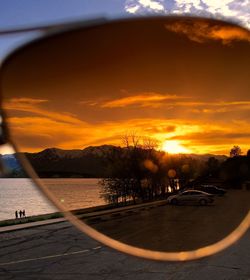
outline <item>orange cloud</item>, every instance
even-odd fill
[[[47,147],[56,147],[66,149],[70,149],[83,148],[90,145],[96,145],[107,144],[122,145],[122,137],[129,131],[137,131],[138,135],[143,136],[150,136],[160,141],[164,141],[166,137],[171,137],[177,134],[184,134],[188,131],[197,131],[198,126],[190,123],[181,123],[181,121],[157,119],[132,119],[127,121],[105,122],[101,122],[94,124],[85,123],[77,124],[62,122],[43,117],[13,117],[8,119],[8,123],[10,127],[11,134],[14,141],[21,150],[29,151],[40,150]],[[146,130],[151,127],[152,131]]]
[[[216,101],[216,100],[212,102],[187,101],[177,102],[170,104],[168,104],[176,107],[178,106],[186,108],[187,113],[188,112],[197,113],[204,113],[208,114],[223,113],[234,111],[241,111],[250,109],[250,101]]]
[[[21,111],[35,114],[56,120],[75,124],[80,124],[81,122],[79,119],[75,118],[72,114],[64,112],[59,113],[55,111],[55,112],[41,108],[41,107],[38,106],[42,103],[46,103],[50,101],[46,100],[36,99],[26,98],[13,98],[5,101],[3,105],[4,109],[8,111],[9,110]]]
[[[21,104],[38,104],[48,102],[48,100],[44,99],[37,99],[31,98],[27,98],[23,97],[25,98],[13,98],[10,100],[9,101],[9,102],[14,104],[16,103],[20,105]]]
[[[193,21],[187,20],[183,20],[178,22],[173,23],[165,24],[165,28],[170,31],[182,34],[186,36],[191,40],[199,43],[203,43],[209,40],[220,40],[225,44],[229,43],[234,40],[246,41],[250,42],[250,32],[240,27],[234,26],[228,26],[230,25],[225,26],[213,23],[206,20],[199,20]]]
[[[187,131],[183,134],[175,134],[171,139],[175,140],[184,141],[187,147],[195,153],[208,153],[227,154],[231,148],[236,143],[241,146],[242,150],[246,151],[250,148],[249,145],[250,133],[247,131],[250,131],[250,124],[246,121],[231,120],[230,123],[223,123],[220,125],[208,124],[200,123],[199,128],[195,131]]]
[[[170,102],[175,106],[180,106],[180,115],[172,118],[157,117],[149,118],[145,116],[138,118],[132,116],[128,119],[114,119],[110,121],[101,120],[93,122],[87,122],[67,113],[51,112],[47,109],[41,107],[50,102],[46,100],[25,99],[17,100],[13,99],[5,103],[5,109],[11,110],[10,116],[7,120],[10,127],[11,134],[18,147],[23,151],[29,151],[33,152],[50,147],[56,147],[64,149],[82,149],[86,146],[107,144],[122,145],[122,137],[129,131],[136,131],[138,135],[156,139],[160,144],[167,140],[178,140],[191,151],[197,153],[212,152],[216,151],[219,153],[229,150],[231,145],[239,144],[243,150],[246,149],[249,142],[250,134],[246,132],[250,130],[249,122],[243,121],[241,117],[236,120],[221,119],[211,120],[209,113],[223,112],[223,108],[232,110],[234,109],[240,111],[250,106],[250,101],[221,101],[217,103],[213,102],[185,101],[178,101],[178,96],[173,97],[177,99]],[[199,112],[206,113],[206,119],[201,117],[197,119],[192,112],[190,115],[190,109]],[[132,101],[125,100],[124,104],[129,104],[142,99],[136,98]],[[125,105],[121,102],[105,109],[112,109],[112,106]],[[26,113],[24,114],[17,114],[18,111]]]
[[[11,117],[6,120],[10,129],[11,138],[19,148],[22,151],[36,151],[50,147],[69,148],[75,148],[74,143],[76,140],[80,143],[79,147],[82,148],[85,142],[92,138],[93,136],[91,132],[91,126],[83,122],[79,125],[80,124],[74,124],[57,120],[52,120],[51,118],[41,117]]]
[[[188,107],[192,107],[191,112],[208,113],[217,113],[226,112],[237,109],[246,109],[250,108],[250,101],[243,100],[233,101],[213,100],[215,101],[200,101],[196,98],[195,102],[191,96],[166,95],[155,93],[143,93],[141,94],[136,94],[129,96],[107,101],[93,101],[89,100],[80,102],[82,105],[91,106],[98,106],[102,108],[123,108],[131,106],[146,107],[157,108],[162,107],[166,105],[171,106],[168,108],[177,107],[183,107],[189,111]]]
[[[101,107],[106,108],[127,107],[126,106],[136,105],[142,107],[154,107],[159,106],[163,103],[160,103],[167,100],[173,100],[178,99],[184,97],[179,97],[175,95],[168,95],[170,94],[165,95],[154,93],[146,93],[142,94],[134,95],[117,99],[109,101],[106,102],[101,105]]]
[[[228,127],[226,124],[218,125],[207,124],[201,121],[188,121],[173,119],[132,119],[127,121],[103,122],[92,124],[82,122],[81,125],[56,121],[49,118],[39,117],[15,117],[9,119],[9,125],[14,141],[22,151],[38,151],[50,147],[56,147],[64,149],[80,149],[92,145],[100,145],[105,144],[122,145],[122,137],[130,131],[136,131],[137,135],[149,137],[158,140],[159,144],[163,143],[167,140],[179,140],[189,151],[197,153],[214,153],[212,152],[223,153],[229,150],[233,144],[239,144],[243,150],[248,148],[250,134],[245,131],[250,131],[250,125],[246,122],[231,121]],[[147,130],[151,127],[151,131]]]

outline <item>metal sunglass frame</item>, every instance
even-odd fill
[[[42,191],[64,215],[66,219],[67,219],[79,229],[93,238],[104,244],[117,250],[126,253],[136,256],[153,260],[168,261],[183,261],[192,260],[212,255],[228,247],[238,240],[250,228],[250,210],[244,219],[236,229],[223,239],[216,243],[208,246],[191,251],[175,252],[168,252],[154,251],[139,248],[128,245],[113,239],[97,231],[80,220],[72,214],[57,201],[47,189],[34,171],[32,167],[25,157],[20,156],[19,159],[28,175],[32,178]],[[224,22],[222,21],[203,17],[169,16],[162,16],[160,17],[145,17],[114,19],[109,20],[104,18],[84,21],[77,21],[73,22],[47,25],[43,25],[31,27],[27,27],[12,29],[0,30],[0,36],[5,35],[41,31],[42,35],[32,40],[30,40],[12,51],[3,61],[0,66],[1,71],[8,62],[9,58],[13,58],[15,54],[34,42],[38,42],[54,35],[66,33],[69,31],[77,29],[84,29],[89,27],[96,26],[124,21],[136,21],[147,18],[177,19],[175,20],[187,18],[197,20],[209,20],[213,22]],[[0,137],[0,144],[10,143],[17,152],[18,150],[9,136],[7,125],[0,104],[0,114],[3,118],[1,123],[2,129]],[[224,21],[226,23],[243,29],[249,31],[246,28],[234,23]],[[0,73],[0,87],[2,78]]]

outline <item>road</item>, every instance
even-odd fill
[[[213,279],[220,280],[250,280],[250,231],[237,243],[223,252],[211,257],[191,262],[180,263],[157,262],[141,259],[115,251],[91,239],[67,222],[44,226],[0,234],[0,279],[23,279],[27,280],[32,279],[61,279],[114,280],[127,279],[140,280],[147,280],[151,279],[158,280],[164,279],[179,280]]]

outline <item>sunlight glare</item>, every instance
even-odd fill
[[[168,140],[164,142],[163,141],[162,150],[168,153],[174,154],[185,153],[190,153],[191,151],[180,144],[180,142],[175,140]]]

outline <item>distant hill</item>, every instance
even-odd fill
[[[100,146],[90,146],[82,150],[78,149],[66,150],[55,148],[49,148],[37,153],[23,153],[28,159],[33,167],[40,177],[48,178],[53,177],[72,177],[95,178],[109,177],[110,172],[109,169],[109,163],[106,156],[115,152],[119,154],[124,153],[127,148],[123,148],[110,145],[102,145]],[[5,164],[9,170],[13,170],[12,175],[15,177],[21,177],[25,176],[17,160],[16,154],[12,155],[3,155],[2,158],[4,160]],[[203,162],[207,161],[210,157],[214,157],[220,161],[225,161],[228,157],[221,155],[203,154],[205,155],[192,154],[180,155],[181,156],[192,158]]]
[[[17,159],[16,160],[16,156],[13,154],[9,154],[7,155],[3,155],[2,157],[4,160],[5,165],[7,169],[19,169],[20,167],[20,166]]]
[[[199,160],[206,161],[210,158],[213,157],[215,158],[221,162],[225,161],[228,157],[224,155],[220,155],[206,154],[201,154],[203,155],[197,154],[188,154],[187,156],[191,157],[191,158]]]
[[[105,155],[108,152],[114,149],[118,148],[114,146],[104,145],[102,146],[93,147],[91,146],[86,148],[82,150],[65,150],[54,148],[46,149],[38,153],[25,153],[25,154],[40,177],[74,177],[95,178],[108,177],[107,161]]]

